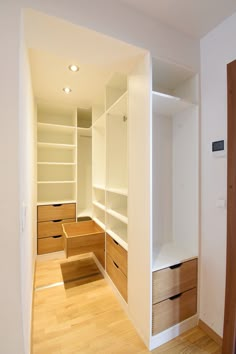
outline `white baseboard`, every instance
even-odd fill
[[[181,322],[170,328],[169,328],[162,332],[151,337],[151,339],[149,345],[149,350],[152,350],[164,344],[177,337],[181,334],[197,326],[198,322],[198,315],[195,315],[182,322]]]
[[[149,346],[149,350],[152,350],[162,345],[175,338],[184,332],[193,328],[197,326],[198,322],[198,315],[195,315],[178,324],[156,335],[151,337]]]

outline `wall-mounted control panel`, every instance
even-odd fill
[[[214,157],[224,157],[226,156],[225,141],[226,140],[220,140],[212,142],[212,153]]]

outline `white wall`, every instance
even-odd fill
[[[21,285],[24,293],[29,286],[29,282],[33,269],[29,269],[28,274],[20,278],[20,245],[21,243],[25,252],[29,252],[31,245],[24,249],[24,236],[20,234],[19,217],[19,163],[18,159],[19,135],[19,108],[18,104],[20,95],[19,86],[19,73],[20,21],[22,8],[30,7],[50,15],[56,16],[79,25],[90,28],[151,50],[153,56],[164,57],[196,69],[199,63],[199,47],[197,41],[189,38],[130,9],[127,9],[114,0],[99,0],[99,9],[96,0],[59,0],[43,1],[31,0],[9,0],[0,2],[0,38],[1,44],[0,69],[0,78],[1,123],[0,140],[1,144],[0,155],[1,166],[0,183],[1,209],[1,244],[0,255],[1,283],[6,286],[0,295],[1,309],[1,318],[5,320],[0,323],[0,332],[2,336],[0,343],[0,352],[7,354],[23,354],[23,343],[21,303]],[[24,161],[24,168],[28,168],[31,157],[28,153],[24,156],[20,155],[21,161]],[[21,115],[22,131],[27,133],[29,121],[23,120]],[[21,179],[23,190],[27,196],[26,200],[28,204],[30,198],[27,192],[29,186],[25,186],[25,181]],[[29,323],[24,323],[24,333],[29,334]],[[31,225],[28,225],[26,239],[30,240]],[[27,313],[23,318],[29,318],[29,304],[26,299],[27,307]],[[25,353],[29,353],[29,348],[25,348]],[[31,212],[28,208],[28,216],[31,217]],[[30,91],[27,91],[27,97],[30,97]],[[31,137],[26,143],[30,145]],[[27,112],[31,111],[30,104],[28,108]],[[22,260],[22,266],[27,265]],[[27,260],[29,267],[31,261]],[[29,338],[25,338],[26,344]]]
[[[1,143],[0,154],[1,171],[0,176],[0,197],[1,201],[0,206],[1,241],[0,254],[0,281],[1,285],[0,298],[1,310],[0,331],[1,335],[0,346],[0,352],[8,354],[23,354],[23,341],[21,315],[20,269],[20,250],[19,227],[19,191],[18,162],[18,127],[19,129],[18,114],[19,72],[19,54],[18,50],[20,25],[20,12],[11,6],[11,2],[0,2],[0,41],[1,45],[0,66],[0,94],[1,116],[0,143]]]
[[[234,14],[211,32],[201,40],[201,83],[202,115],[201,119],[202,149],[202,161],[201,218],[202,222],[201,239],[200,302],[200,318],[222,336],[223,330],[225,287],[226,257],[226,209],[216,208],[217,199],[226,199],[226,189],[227,163],[226,158],[213,158],[211,151],[211,142],[220,139],[225,139],[227,135],[227,87],[226,64],[232,61],[236,58],[236,48],[235,44],[236,26],[236,14]]]
[[[37,244],[37,226],[36,217],[37,213],[36,204],[37,199],[36,170],[36,110],[31,83],[31,76],[27,49],[22,39],[20,50],[20,69],[19,124],[19,162],[20,184],[19,188],[20,194],[20,236],[21,258],[21,285],[22,307],[22,313],[25,348],[29,348],[31,339],[31,325],[32,311],[33,289],[34,269]],[[24,33],[22,28],[21,34],[23,39]]]

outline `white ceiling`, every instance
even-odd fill
[[[236,0],[119,0],[123,3],[157,20],[170,26],[175,29],[180,31],[192,37],[200,39],[221,22],[236,11]]]
[[[25,25],[26,43],[29,50],[33,89],[35,97],[39,100],[44,101],[58,102],[84,108],[90,108],[92,104],[97,104],[104,101],[104,86],[111,74],[115,72],[128,73],[141,54],[143,56],[144,50],[135,47],[101,34],[40,13],[27,9],[25,17]],[[74,73],[68,70],[69,64],[77,64],[80,68],[79,72]],[[69,86],[72,90],[71,94],[66,95],[62,90],[64,86]]]

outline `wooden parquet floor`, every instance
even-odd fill
[[[32,338],[32,354],[139,354],[150,353],[141,340],[115,296],[112,289],[103,278],[92,258],[85,258],[81,259],[74,257],[68,260],[61,258],[53,260],[38,260],[36,266]],[[175,354],[211,354],[221,354],[219,346],[206,335],[200,328],[196,327],[152,352],[152,353]]]

